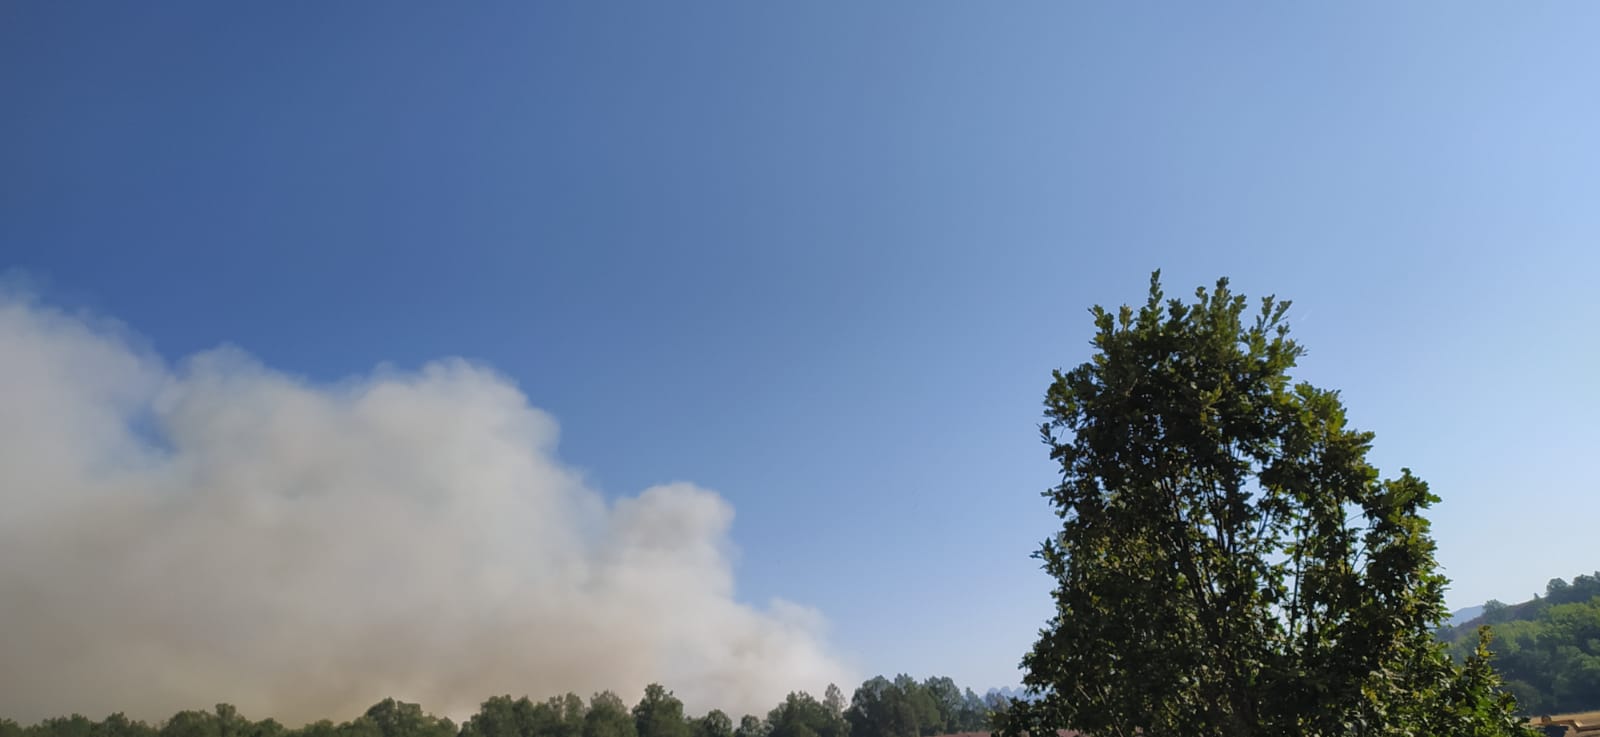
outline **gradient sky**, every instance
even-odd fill
[[[1433,514],[1453,607],[1529,597],[1550,578],[1600,569],[1584,527],[1600,516],[1596,475],[1600,294],[1600,5],[1592,3],[1088,4],[1048,3],[7,3],[0,7],[0,261],[52,302],[122,320],[170,360],[227,342],[317,382],[458,354],[496,366],[562,423],[561,455],[610,495],[683,479],[717,490],[734,504],[740,597],[759,603],[777,595],[821,609],[837,646],[867,672],[945,673],[978,688],[1016,683],[1015,664],[1048,614],[1048,581],[1027,556],[1054,521],[1039,492],[1055,478],[1035,428],[1050,370],[1087,359],[1088,305],[1137,301],[1156,267],[1176,295],[1227,274],[1241,291],[1294,299],[1291,321],[1309,351],[1299,375],[1343,391],[1355,424],[1378,432],[1375,459],[1387,473],[1408,464],[1445,499]]]

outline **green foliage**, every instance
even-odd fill
[[[1570,585],[1559,578],[1552,581],[1544,597],[1516,605],[1486,606],[1480,621],[1493,636],[1490,646],[1498,671],[1506,678],[1506,688],[1515,695],[1521,712],[1528,714],[1570,713],[1600,709],[1600,574],[1577,576]],[[1441,630],[1440,637],[1450,643],[1451,653],[1461,661],[1476,650],[1472,630],[1465,626]]]
[[[646,687],[643,699],[632,709],[638,737],[690,737],[690,723],[685,719],[683,703],[661,685],[652,683]]]
[[[402,702],[390,698],[382,701],[368,709],[363,718],[370,721],[376,728],[380,737],[456,737],[458,731],[451,721],[425,713],[418,704]]]
[[[1062,484],[1046,492],[1063,524],[1057,536],[1044,542],[1037,556],[1055,580],[1056,613],[1023,661],[1026,685],[1039,701],[1015,703],[1003,726],[1010,735],[1077,729],[1087,734],[1204,737],[1259,735],[1506,735],[1522,733],[1485,659],[1456,665],[1432,636],[1443,615],[1442,588],[1424,510],[1438,499],[1408,469],[1386,481],[1366,459],[1374,435],[1349,427],[1338,393],[1291,380],[1289,373],[1303,349],[1288,337],[1287,303],[1265,298],[1253,319],[1246,319],[1246,301],[1220,280],[1214,291],[1197,290],[1194,303],[1165,299],[1155,275],[1143,308],[1093,309],[1096,353],[1089,362],[1053,377],[1041,432],[1062,472]]]
[[[926,694],[934,709],[932,726],[937,730],[935,734],[950,732],[957,722],[962,704],[962,691],[949,677],[934,677],[926,680],[921,685],[921,690]]]
[[[479,711],[462,726],[461,737],[582,737],[587,709],[580,697],[572,692],[537,703],[533,702],[525,696],[514,700],[509,696],[497,696],[484,701]]]
[[[1591,601],[1600,594],[1600,570],[1591,575],[1585,575],[1581,574],[1575,577],[1570,585],[1559,578],[1553,579],[1547,587],[1546,601],[1552,605]]]
[[[713,709],[704,716],[698,719],[691,720],[691,737],[735,737],[734,726],[730,717],[720,710]]]
[[[90,737],[94,730],[94,722],[79,714],[74,714],[68,717],[51,719],[45,721],[41,726],[55,737]]]
[[[892,681],[880,676],[866,681],[855,691],[849,707],[843,713],[852,737],[924,737],[929,735],[981,731],[990,728],[990,709],[986,703],[969,689],[962,690],[949,677],[931,677],[920,683],[902,673]]]
[[[336,729],[336,737],[382,737],[380,727],[370,718],[363,716],[351,721],[340,724]]]
[[[547,700],[544,704],[553,725],[549,732],[537,733],[548,737],[581,737],[586,723],[588,710],[583,701],[577,694],[570,692]]]
[[[495,696],[482,701],[477,712],[459,726],[424,711],[420,705],[391,699],[380,700],[355,719],[339,723],[323,720],[291,729],[270,718],[252,722],[228,704],[218,704],[213,711],[185,710],[154,727],[117,713],[97,722],[80,715],[52,718],[28,727],[0,718],[0,737],[876,737],[877,723],[866,723],[856,732],[847,717],[862,710],[847,705],[842,690],[830,683],[821,702],[805,692],[793,692],[763,718],[746,714],[737,725],[723,711],[713,710],[699,718],[688,718],[682,701],[660,684],[651,684],[631,710],[613,691],[596,693],[589,704],[572,692],[536,703],[527,697]],[[986,728],[990,706],[968,689],[962,692],[950,678],[934,677],[922,683],[902,674],[892,682],[879,676],[862,685],[882,698],[873,704],[904,724],[896,734],[918,737],[958,731],[976,731]]]
[[[953,727],[953,731],[963,732],[984,730],[990,726],[990,712],[982,698],[969,688],[963,691],[961,706],[957,713],[956,721]]]
[[[830,683],[825,690],[823,705],[831,716],[838,720],[844,720],[844,711],[848,706],[842,691],[836,684]]]
[[[849,737],[849,728],[843,719],[837,716],[826,706],[804,691],[790,693],[784,702],[770,712],[767,719],[769,730],[768,737]]]
[[[130,720],[123,714],[119,712],[108,716],[99,723],[95,724],[92,733],[96,737],[156,737],[158,731],[141,721]],[[268,734],[265,730],[255,733],[265,737],[274,737],[275,733]],[[281,730],[281,726],[271,720],[267,720],[277,727]],[[0,730],[2,736],[4,730]]]
[[[596,694],[591,698],[581,737],[636,737],[636,728],[633,716],[621,698],[611,691],[603,691]]]
[[[736,737],[766,737],[768,731],[766,722],[760,718],[753,715],[746,715],[741,718],[740,724],[735,733]]]
[[[216,716],[207,712],[190,710],[178,712],[160,728],[160,737],[221,737],[220,723]],[[71,735],[57,732],[57,737],[71,737]]]
[[[531,737],[537,733],[532,730],[531,725],[524,722],[523,716],[531,712],[531,702],[528,709],[518,709],[520,705],[529,701],[526,697],[515,701],[508,695],[492,697],[482,703],[477,713],[471,717],[462,725],[461,737]]]
[[[1441,629],[1440,638],[1454,642],[1471,636],[1479,624],[1498,625],[1509,622],[1538,620],[1550,607],[1561,604],[1588,602],[1600,596],[1600,571],[1590,575],[1579,574],[1570,583],[1560,578],[1552,579],[1546,586],[1545,597],[1536,596],[1529,601],[1509,605],[1496,600],[1486,601],[1482,614],[1477,618],[1454,628],[1448,627]]]
[[[856,690],[846,717],[850,724],[852,737],[917,737],[931,731],[937,731],[934,725],[938,718],[937,707],[930,696],[914,681],[902,674],[892,682],[880,676],[866,682]]]

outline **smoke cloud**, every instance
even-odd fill
[[[236,348],[213,349],[170,366],[118,326],[0,292],[0,714],[26,722],[76,711],[95,716],[117,711],[152,720],[222,701],[287,723],[350,718],[386,695],[418,702],[438,714],[469,715],[485,696],[616,690],[630,701],[652,680],[674,688],[692,710],[763,713],[791,690],[849,682],[848,671],[825,645],[816,612],[781,600],[759,609],[735,599],[727,533],[734,513],[722,497],[687,483],[664,484],[610,504],[556,458],[557,424],[501,375],[461,360],[438,361],[415,372],[382,371],[334,385],[318,385],[269,369]]]

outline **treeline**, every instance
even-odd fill
[[[919,681],[902,674],[891,680],[880,676],[864,682],[847,703],[840,688],[830,685],[820,700],[803,691],[794,692],[764,716],[745,715],[737,722],[719,709],[694,718],[685,714],[683,703],[662,686],[653,683],[631,709],[615,692],[603,691],[586,701],[573,692],[541,701],[500,695],[483,702],[478,712],[458,726],[452,720],[427,713],[417,704],[384,699],[355,719],[339,723],[324,720],[291,729],[270,718],[256,721],[241,716],[233,706],[219,703],[213,711],[183,711],[155,725],[114,714],[96,722],[81,715],[53,718],[28,726],[0,718],[0,737],[925,737],[962,732],[987,731],[995,714],[1004,710],[1008,699],[994,692],[983,698],[943,676]]]
[[[1493,634],[1494,668],[1501,674],[1506,689],[1516,697],[1520,712],[1531,715],[1580,712],[1600,709],[1600,571],[1592,575],[1577,575],[1571,583],[1559,578],[1549,581],[1544,596],[1514,605],[1492,600],[1486,603],[1482,615],[1456,627],[1441,630],[1440,635],[1459,659],[1472,651],[1478,626],[1488,626]]]

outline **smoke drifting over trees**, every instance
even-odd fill
[[[800,687],[815,692],[852,676],[824,644],[815,612],[780,600],[760,609],[737,601],[728,552],[731,507],[715,493],[684,483],[659,486],[609,504],[555,457],[557,425],[507,380],[480,366],[452,359],[411,372],[382,371],[333,386],[317,386],[266,367],[236,349],[220,348],[169,366],[116,326],[55,310],[15,293],[0,293],[0,597],[0,714],[25,721],[74,711],[160,718],[180,709],[222,701],[290,723],[349,714],[390,695],[444,712],[470,713],[488,693],[639,692],[652,680],[673,683],[690,708],[755,713]]]
[[[572,692],[537,700],[500,695],[489,698],[458,727],[451,719],[434,716],[418,704],[384,698],[357,718],[337,724],[326,719],[294,728],[270,717],[257,721],[245,717],[232,704],[218,704],[213,711],[185,710],[153,725],[116,712],[97,722],[79,714],[49,718],[28,726],[0,716],[0,737],[931,737],[984,730],[1010,706],[1006,698],[993,691],[982,698],[945,677],[931,677],[921,682],[901,673],[892,682],[880,675],[863,683],[847,705],[842,690],[830,683],[821,702],[805,691],[791,692],[764,717],[746,713],[736,728],[730,715],[714,709],[701,716],[690,716],[675,693],[656,683],[646,686],[642,697],[631,709],[617,692],[598,691],[587,700]]]

